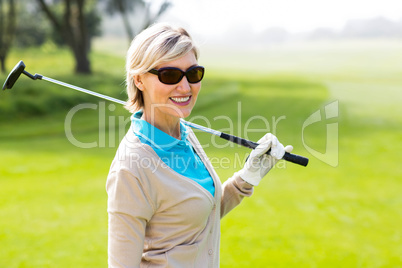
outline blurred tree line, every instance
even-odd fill
[[[136,34],[140,31],[156,21],[172,4],[167,0],[162,1],[138,0],[0,0],[0,53],[1,71],[6,73],[5,62],[8,53],[13,46],[24,48],[34,46],[40,46],[49,41],[61,47],[67,47],[71,50],[75,60],[75,72],[88,74],[91,73],[91,67],[89,55],[91,48],[91,42],[93,38],[102,34],[101,27],[102,15],[106,13],[111,16],[117,14],[121,16],[128,40],[131,41]],[[129,16],[136,12],[140,11],[144,15],[141,23],[135,27],[130,23]],[[134,32],[136,28],[138,32]]]

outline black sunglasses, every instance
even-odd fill
[[[170,85],[176,84],[180,82],[185,75],[186,77],[188,82],[191,83],[196,83],[200,82],[203,78],[205,70],[206,69],[202,66],[195,66],[191,67],[185,72],[178,68],[172,67],[167,67],[158,69],[151,69],[149,72],[158,76],[159,81],[162,83]]]

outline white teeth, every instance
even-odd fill
[[[191,98],[189,97],[179,98],[175,98],[171,97],[172,100],[178,103],[182,103],[187,101]]]

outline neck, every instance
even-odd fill
[[[147,113],[145,109],[144,110],[143,114],[141,118],[157,128],[161,130],[171,136],[177,139],[181,139],[180,130],[180,118],[175,117],[166,115],[162,116],[155,114],[152,117],[150,113]]]

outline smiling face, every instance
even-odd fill
[[[196,102],[201,86],[201,82],[195,83],[189,83],[185,75],[179,83],[172,85],[163,84],[159,80],[157,75],[149,73],[146,73],[135,77],[136,86],[141,90],[143,94],[144,104],[143,108],[144,112],[143,116],[145,120],[156,126],[161,125],[165,125],[170,122],[173,124],[177,123],[180,118],[184,118],[189,116]],[[191,67],[198,65],[194,52],[190,51],[182,57],[173,61],[162,63],[154,69],[158,69],[166,67],[175,67],[180,69],[185,72],[187,70]]]

